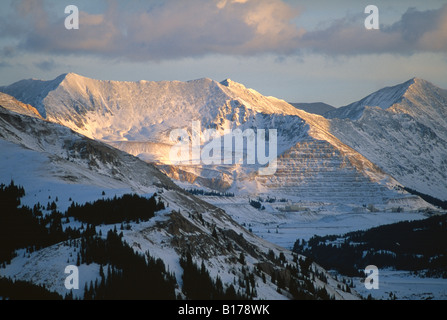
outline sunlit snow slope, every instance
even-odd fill
[[[404,185],[420,192],[431,195],[447,201],[447,91],[443,90],[424,80],[416,78],[397,86],[381,90],[360,101],[330,113],[332,118],[330,131],[341,140],[365,156],[395,178]]]

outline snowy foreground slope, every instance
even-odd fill
[[[294,255],[289,251],[261,239],[240,226],[222,210],[181,190],[156,168],[126,153],[80,135],[63,126],[10,111],[11,107],[0,107],[0,146],[2,154],[0,161],[0,179],[6,184],[12,179],[26,188],[25,205],[32,205],[38,201],[42,203],[58,197],[61,211],[72,201],[80,203],[103,197],[102,190],[107,197],[128,192],[150,195],[157,192],[169,208],[158,213],[155,218],[141,224],[131,223],[129,230],[124,231],[124,240],[138,252],[149,252],[154,256],[163,260],[175,275],[180,292],[182,284],[182,269],[179,263],[180,256],[187,250],[192,254],[194,260],[199,264],[203,261],[213,277],[218,274],[226,288],[245,272],[254,272],[258,299],[289,299],[292,295],[285,289],[278,290],[270,276],[278,273],[290,278],[286,264],[299,265],[296,261],[305,258]],[[13,279],[29,281],[36,284],[45,284],[46,288],[64,295],[68,292],[64,287],[64,270],[67,264],[74,264],[76,255],[73,248],[62,243],[30,253],[22,249],[6,268],[0,268],[0,275]],[[316,289],[325,288],[328,294],[338,299],[357,299],[357,294],[344,292],[345,286],[332,278],[318,265],[312,263],[307,278]],[[99,278],[99,266],[94,264],[80,266],[81,289],[84,284]],[[98,227],[104,234],[116,226],[110,225]],[[303,286],[304,281],[291,277],[298,287]],[[80,290],[74,295],[81,298],[84,292]],[[76,221],[70,221],[65,227],[76,225]],[[245,257],[244,262],[239,261],[242,253]],[[20,111],[20,104],[13,107]],[[267,279],[264,283],[261,274]],[[281,252],[284,258],[279,260]],[[236,283],[236,289],[242,290]],[[308,292],[316,297],[316,293]]]

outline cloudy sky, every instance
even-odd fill
[[[0,14],[0,85],[6,85],[25,78],[52,79],[62,73],[71,72],[98,79],[135,81],[140,80],[189,80],[206,77],[219,81],[230,78],[262,93],[294,102],[324,102],[337,106],[345,105],[385,86],[401,83],[413,77],[421,77],[447,89],[447,4],[445,0],[340,0],[145,0],[111,1],[59,0],[2,0]],[[363,24],[367,16],[363,11],[369,3],[379,7],[380,30],[367,30]],[[64,10],[67,5],[76,5],[80,12],[79,30],[67,30],[64,25],[65,16]]]

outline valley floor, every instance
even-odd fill
[[[257,210],[249,204],[249,199],[245,197],[208,197],[201,198],[223,209],[239,223],[263,239],[286,248],[291,249],[297,239],[309,240],[314,235],[323,236],[341,234],[359,230],[364,230],[383,225],[406,221],[421,220],[428,217],[422,212],[366,212],[352,213],[352,207],[339,205],[326,206],[318,203],[302,203],[303,211],[299,212],[281,212],[275,209],[275,204],[265,204],[265,210]],[[354,278],[355,290],[366,299],[370,294],[373,299],[386,300],[392,297],[398,300],[424,300],[428,299],[441,300],[447,300],[447,279],[437,278],[425,278],[412,274],[408,271],[379,270],[379,290],[367,290],[363,283],[364,278]]]
[[[367,290],[362,282],[364,280],[360,278],[354,278],[355,290],[363,296],[366,297],[370,294],[373,299],[384,300],[390,299],[391,295],[398,300],[447,300],[447,279],[437,278],[425,278],[414,275],[407,271],[383,270],[379,270],[379,289],[375,290]]]
[[[421,212],[370,212],[363,207],[357,208],[345,205],[329,205],[322,203],[300,203],[301,211],[295,212],[281,212],[276,207],[285,207],[284,203],[263,203],[265,210],[259,210],[249,205],[249,197],[216,197],[206,196],[201,198],[206,201],[225,210],[237,222],[261,238],[285,248],[292,249],[294,244],[297,239],[309,240],[312,236],[317,235],[321,236],[347,233],[353,231],[369,229],[378,226],[404,221],[410,221],[424,219],[428,217]]]

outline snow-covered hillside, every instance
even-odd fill
[[[2,155],[0,159],[0,182],[7,183],[12,179],[26,189],[26,196],[22,204],[32,206],[38,202],[57,201],[59,210],[63,210],[74,201],[81,203],[128,192],[133,192],[144,195],[157,192],[168,208],[146,223],[131,223],[130,229],[124,231],[124,240],[138,252],[150,251],[151,255],[164,261],[175,276],[181,289],[182,269],[179,264],[180,257],[186,251],[191,252],[194,260],[199,264],[203,261],[213,277],[219,275],[225,287],[232,285],[236,277],[243,277],[244,272],[253,272],[257,290],[257,299],[288,299],[292,297],[287,289],[281,290],[273,283],[271,276],[277,272],[290,276],[286,266],[289,262],[298,266],[298,256],[293,256],[291,252],[261,239],[239,225],[222,210],[181,190],[157,169],[135,157],[96,141],[91,140],[61,125],[13,112],[0,106],[0,148]],[[23,250],[4,268],[0,268],[0,275],[17,280],[29,281],[65,295],[68,291],[63,287],[64,271],[67,264],[73,264],[76,248],[65,243],[60,243],[31,253]],[[314,263],[310,265],[309,276],[316,291],[307,291],[310,295],[316,297],[317,291],[323,288],[332,296],[338,299],[358,299],[357,294],[343,291],[344,286],[332,278],[319,266]],[[99,268],[97,264],[82,264],[80,268],[82,284],[99,279]],[[99,226],[104,234],[116,225]],[[298,278],[294,278],[298,287],[304,284]],[[287,263],[277,260],[282,253]],[[76,292],[74,297],[82,297],[83,292]],[[71,226],[76,222],[70,221],[64,227]],[[241,253],[245,259],[241,263]],[[21,104],[14,107],[20,109]]]
[[[50,195],[57,196],[68,205],[67,191],[76,189],[90,200],[100,195],[104,191],[111,190],[111,197],[116,189],[119,195],[125,192],[153,193],[157,186],[176,187],[173,183],[153,166],[123,152],[96,141],[87,138],[67,128],[60,125],[16,113],[0,107],[0,139],[2,154],[2,163],[0,170],[3,182],[8,182],[12,179],[27,186],[29,191],[27,198],[33,196],[32,202],[36,200],[42,203],[46,203]]]
[[[330,131],[338,138],[390,174],[405,186],[447,201],[447,92],[422,79],[414,79],[396,87],[381,90],[358,102],[332,113],[331,127]]]

